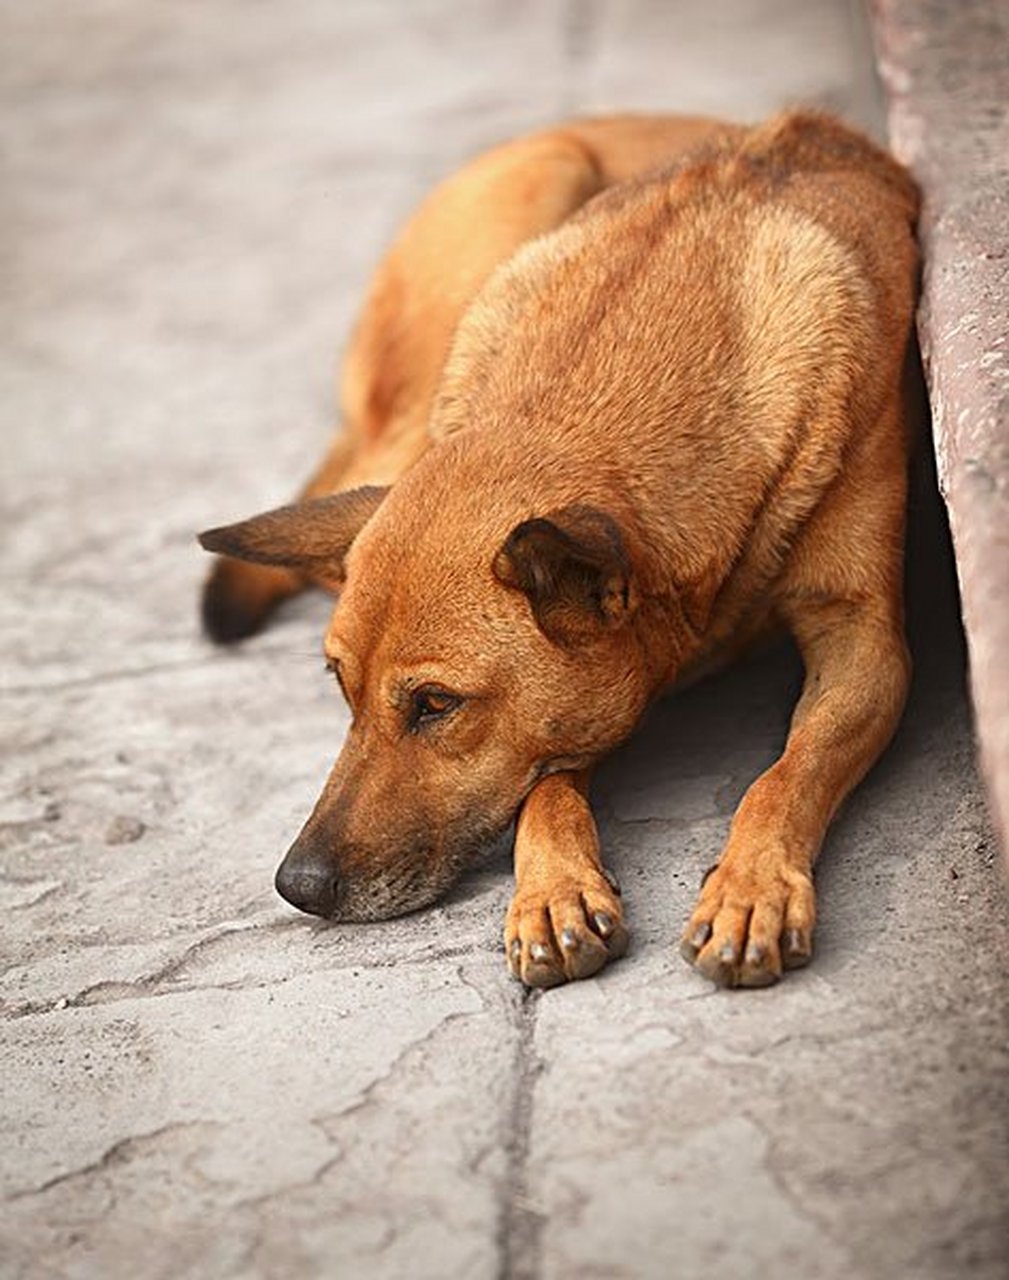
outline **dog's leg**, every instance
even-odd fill
[[[810,959],[815,913],[812,867],[830,821],[845,796],[871,767],[893,734],[905,702],[910,666],[903,634],[898,596],[896,601],[837,600],[793,607],[788,621],[799,644],[806,669],[804,686],[782,757],[750,787],[735,815],[722,859],[705,880],[699,900],[683,935],[682,955],[702,973],[721,986],[762,986],[776,981],[784,969],[802,966]]]
[[[511,973],[530,986],[545,987],[594,974],[609,960],[624,954],[628,940],[618,888],[601,863],[598,836],[588,800],[589,771],[555,774],[541,781],[529,794],[519,814],[515,843],[516,890],[506,920],[505,945]]]

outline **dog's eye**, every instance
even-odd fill
[[[462,698],[437,687],[424,687],[413,692],[411,700],[408,727],[411,732],[415,732],[424,725],[443,718],[456,709],[462,703]]]

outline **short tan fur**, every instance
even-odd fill
[[[353,711],[352,729],[320,799],[277,875],[280,892],[306,910],[345,919],[377,919],[429,903],[453,881],[477,849],[516,818],[516,891],[504,930],[509,966],[527,984],[543,986],[593,973],[627,946],[621,899],[603,864],[587,794],[591,766],[630,734],[649,702],[665,689],[722,663],[769,629],[790,630],[804,658],[805,682],[782,757],[747,791],[682,937],[683,956],[719,985],[763,986],[811,957],[815,913],[812,867],[833,813],[888,743],[904,705],[909,674],[901,598],[907,443],[901,385],[916,286],[916,188],[881,149],[827,116],[795,112],[750,128],[703,120],[627,117],[575,123],[498,147],[448,180],[423,203],[380,265],[346,360],[342,390],[344,428],[298,504],[203,536],[207,548],[223,553],[204,593],[204,619],[215,638],[231,641],[256,629],[280,600],[314,581],[340,592],[324,645]]]

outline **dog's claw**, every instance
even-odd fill
[[[685,938],[681,946],[681,954],[690,964],[709,939],[712,931],[710,924],[704,923],[697,927],[689,937]]]
[[[613,891],[618,897],[622,895],[622,889],[615,875],[607,868],[602,867],[602,874]]]
[[[802,967],[809,963],[812,956],[812,944],[805,931],[798,929],[788,929],[782,939],[782,962],[785,969],[793,969]]]
[[[561,945],[565,950],[570,951],[576,950],[580,944],[577,934],[571,928],[566,928],[562,931],[560,939]]]
[[[551,957],[550,949],[544,944],[533,942],[530,947],[530,956],[533,962],[538,963],[542,963],[548,961]]]
[[[605,912],[596,912],[593,917],[596,930],[604,940],[608,938],[613,930],[613,922],[611,917]]]

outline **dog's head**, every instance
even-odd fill
[[[372,920],[396,915],[427,904],[448,887],[474,854],[507,827],[533,784],[547,773],[586,766],[628,735],[646,701],[645,659],[633,625],[638,591],[625,533],[610,513],[576,502],[529,515],[528,498],[509,485],[451,480],[430,454],[391,490],[366,488],[304,502],[201,536],[205,548],[252,561],[295,567],[341,592],[325,638],[325,656],[349,704],[353,720],[344,746],[314,810],[276,874],[281,895],[305,911],[346,920]]]

